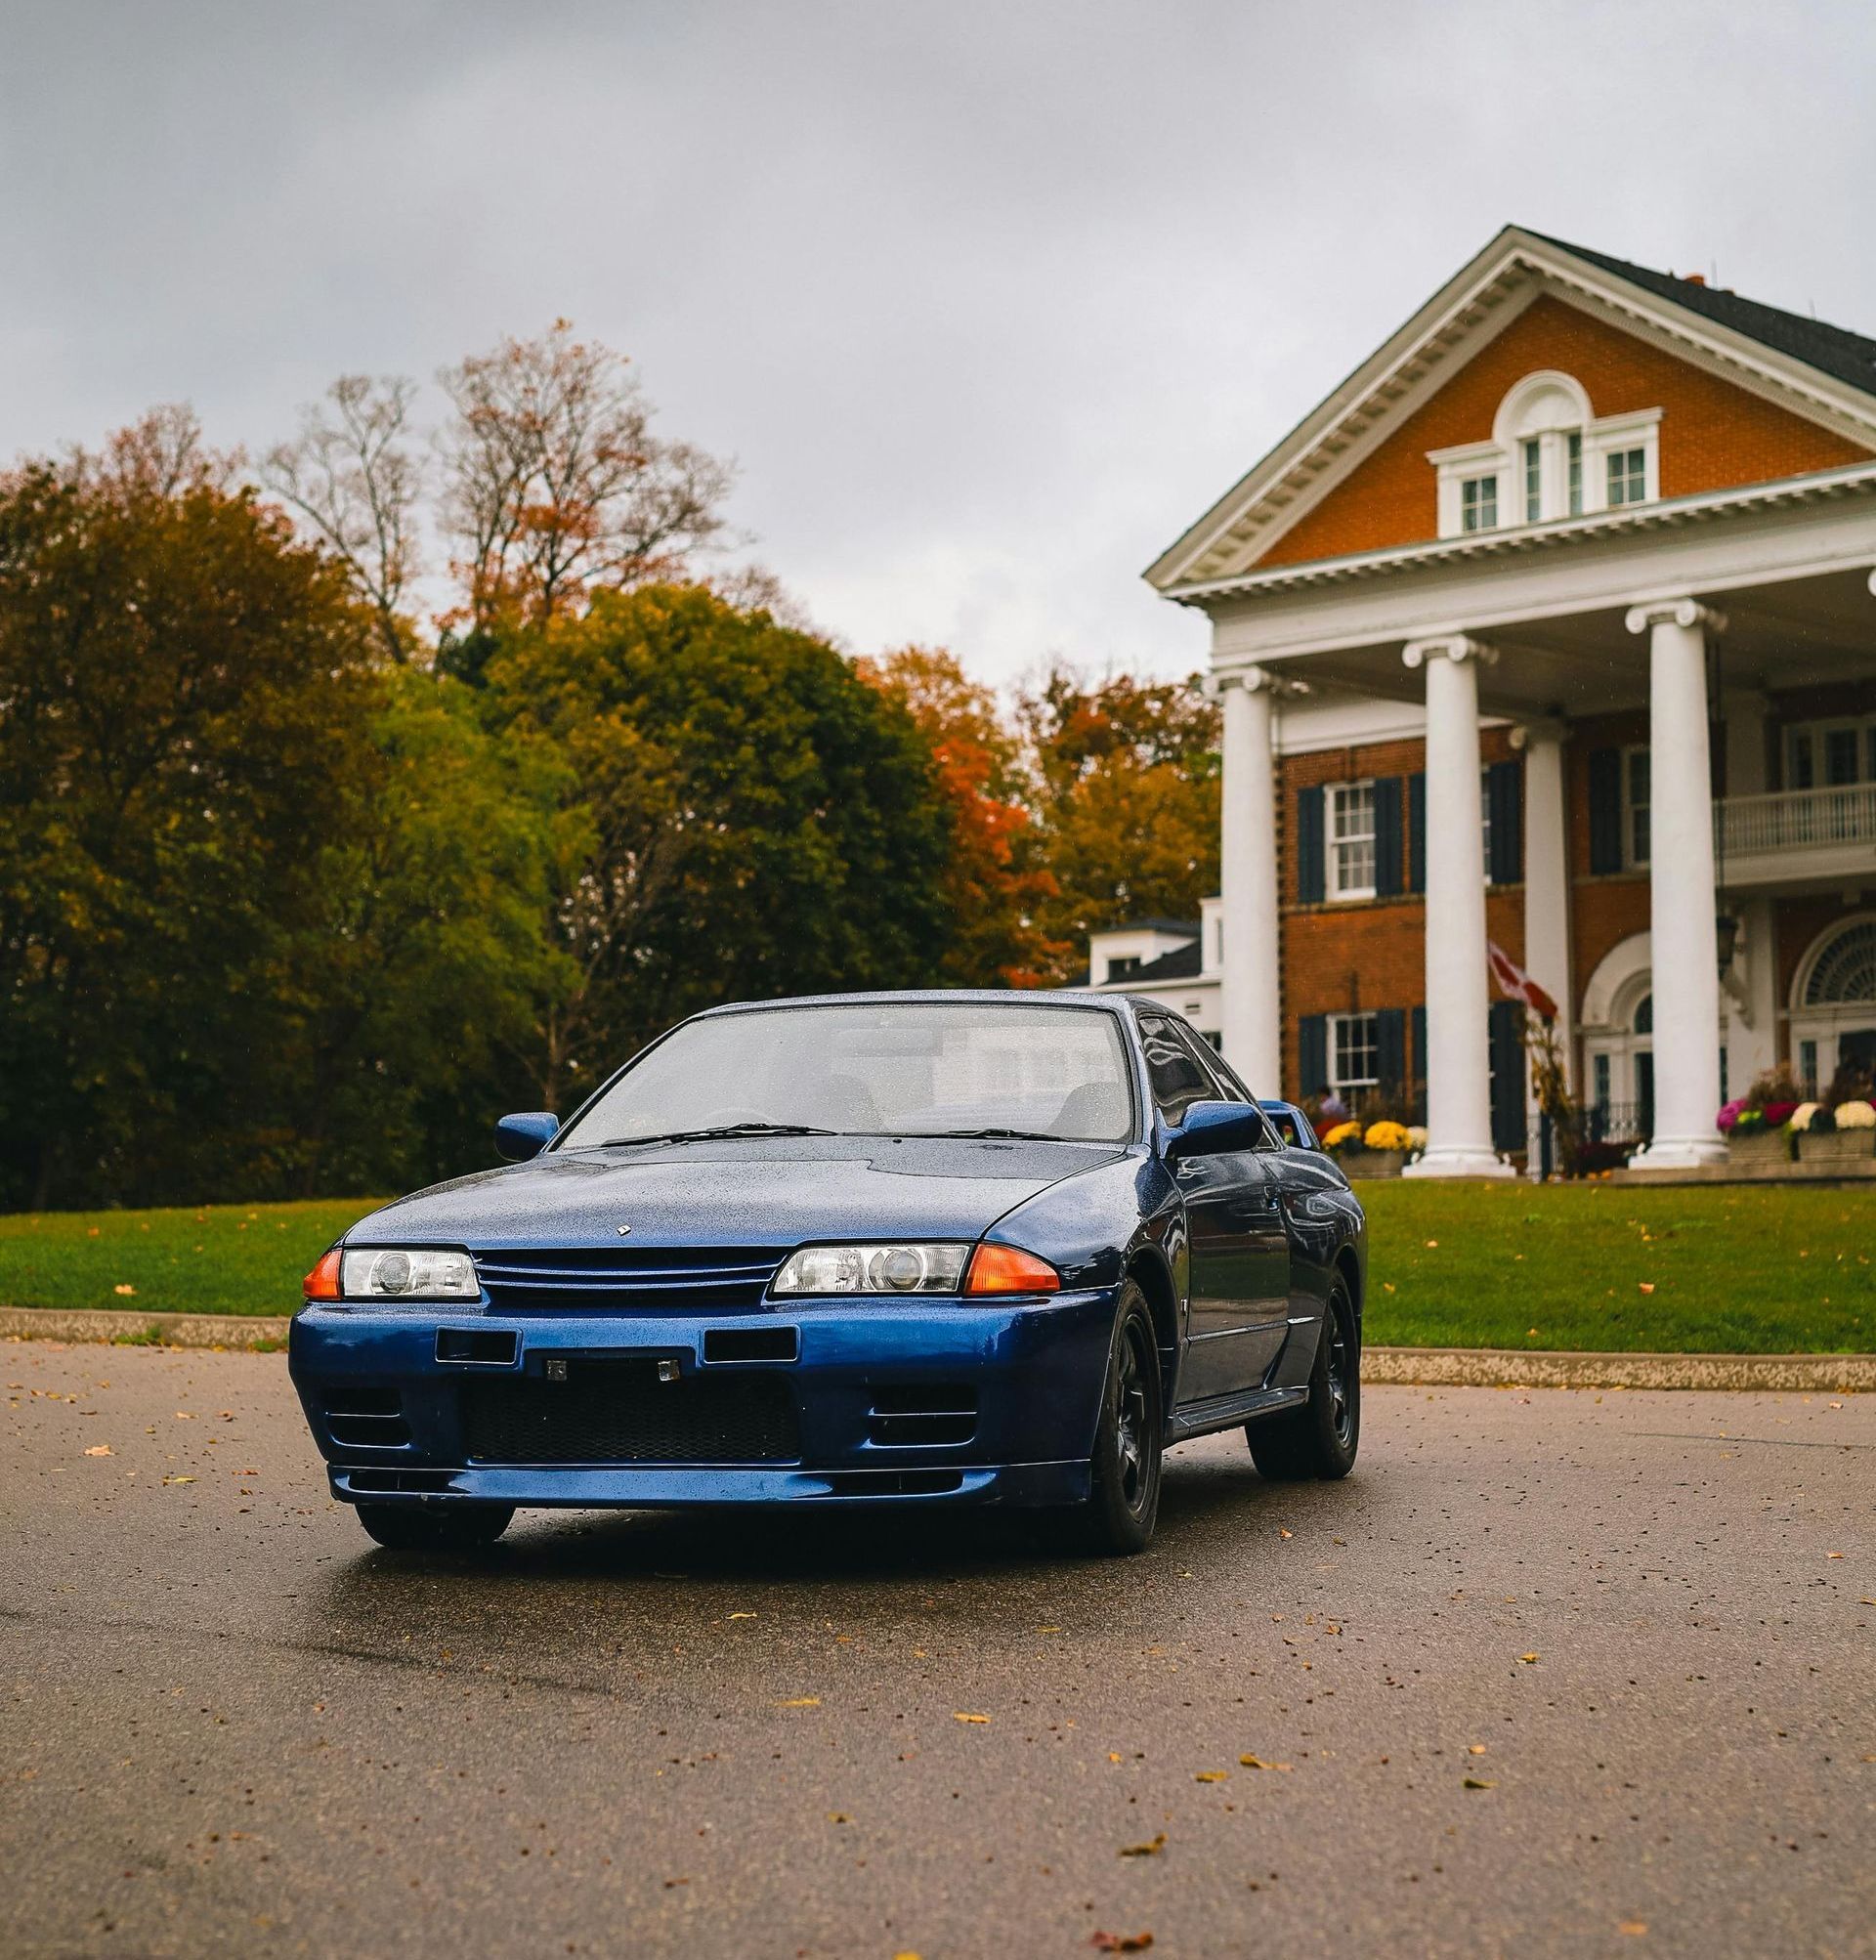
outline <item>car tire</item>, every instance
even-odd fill
[[[357,1505],[358,1522],[378,1545],[397,1551],[441,1552],[470,1552],[495,1543],[513,1519],[514,1506],[479,1502],[453,1503],[433,1509],[414,1505]]]
[[[1092,1459],[1090,1498],[1072,1513],[1072,1535],[1081,1550],[1102,1555],[1127,1555],[1145,1550],[1156,1526],[1163,1466],[1164,1417],[1159,1348],[1146,1300],[1137,1285],[1128,1280],[1121,1289],[1102,1391]]]
[[[1271,1480],[1334,1479],[1347,1475],[1358,1453],[1360,1422],[1359,1343],[1352,1300],[1346,1284],[1339,1275],[1334,1282],[1310,1378],[1308,1402],[1291,1413],[1247,1424],[1245,1432],[1258,1473]]]

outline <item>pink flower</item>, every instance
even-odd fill
[[[1745,1097],[1739,1097],[1727,1102],[1719,1110],[1716,1120],[1716,1127],[1721,1133],[1730,1133],[1742,1109],[1745,1105]]]

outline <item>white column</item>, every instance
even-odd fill
[[[1221,1050],[1257,1096],[1281,1094],[1278,880],[1272,732],[1273,680],[1260,669],[1253,667],[1217,676],[1222,707],[1221,862],[1222,969],[1220,980]]]
[[[1477,704],[1477,662],[1492,658],[1490,650],[1461,634],[1409,644],[1402,655],[1409,668],[1425,667],[1427,718],[1426,762],[1426,993],[1428,1144],[1422,1158],[1406,1169],[1409,1175],[1491,1177],[1512,1175],[1493,1148],[1491,1134],[1486,932]]]
[[[1568,1058],[1573,1018],[1570,978],[1570,895],[1564,791],[1563,744],[1567,730],[1559,723],[1539,723],[1513,732],[1524,752],[1524,968],[1558,1003],[1556,1034],[1560,1052]]]
[[[1626,618],[1630,632],[1650,634],[1650,880],[1655,1125],[1653,1140],[1634,1162],[1648,1169],[1688,1169],[1725,1161],[1726,1149],[1713,1125],[1719,1101],[1720,994],[1716,942],[1715,864],[1706,662],[1707,633],[1724,629],[1724,618],[1691,599],[1632,608]]]

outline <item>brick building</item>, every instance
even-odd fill
[[[1146,574],[1158,590],[1212,619],[1212,676],[1225,712],[1222,891],[1201,923],[1145,922],[1142,943],[1097,938],[1089,980],[1151,990],[1206,1026],[1252,1081],[1304,1094],[1328,1082],[1356,1103],[1390,1087],[1424,1103],[1430,1135],[1423,1174],[1498,1174],[1526,1132],[1524,1076],[1513,1011],[1491,998],[1485,947],[1495,941],[1556,997],[1575,1087],[1611,1129],[1650,1140],[1642,1162],[1671,1169],[1714,1161],[1716,1106],[1776,1058],[1819,1083],[1853,1057],[1876,1062],[1876,339],[1509,227],[1173,544]]]

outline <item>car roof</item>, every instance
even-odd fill
[[[891,1004],[989,1004],[1037,1008],[1068,1006],[1095,1007],[1111,1013],[1133,997],[1099,994],[1087,989],[1033,990],[1000,989],[912,989],[830,994],[727,1002],[703,1010],[691,1019],[789,1007],[860,1006]]]

